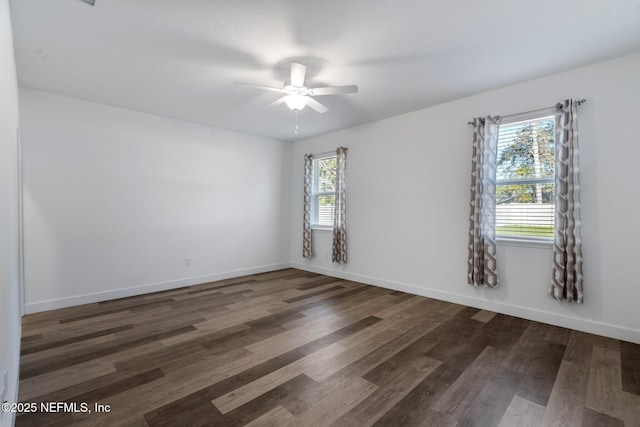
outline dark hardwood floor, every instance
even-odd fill
[[[23,324],[20,391],[20,402],[74,402],[79,412],[24,413],[17,416],[17,426],[233,426],[237,425],[348,426],[640,426],[640,345],[633,344],[486,311],[292,269],[290,269],[25,316]],[[95,412],[96,401],[105,412]],[[92,413],[82,412],[84,402]]]

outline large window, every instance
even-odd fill
[[[505,118],[499,128],[498,148],[496,168],[496,233],[498,237],[547,239],[553,237],[554,223],[555,171],[554,117],[551,110],[533,115]]]
[[[313,175],[312,194],[311,217],[311,225],[315,228],[332,228],[334,221],[335,195],[336,169],[336,155],[327,157],[315,158],[313,161]]]

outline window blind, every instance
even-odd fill
[[[543,116],[524,120],[505,122],[500,125],[499,132],[496,168],[496,236],[547,238],[553,237],[555,207],[555,158],[554,119],[552,115]]]
[[[312,221],[313,225],[324,227],[332,227],[334,221],[335,197],[336,156],[314,159],[313,166],[313,198]]]

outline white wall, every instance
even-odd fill
[[[393,118],[295,143],[292,148],[292,262],[295,267],[407,291],[541,321],[616,337],[640,343],[640,276],[637,269],[640,258],[640,210],[637,173],[640,156],[640,140],[637,128],[640,111],[640,54],[626,57],[508,87]],[[536,247],[500,245],[498,252],[501,284],[498,289],[475,288],[466,284],[471,142],[471,127],[466,123],[474,117],[497,114],[507,115],[550,106],[568,97],[588,99],[579,109],[579,123],[582,173],[585,298],[584,306],[560,303],[547,296],[550,279],[551,247],[542,245]],[[313,232],[315,258],[307,262],[301,255],[303,154],[330,151],[341,145],[348,146],[348,189],[347,222],[349,241],[349,262],[345,267],[330,263],[331,233],[320,231]]]
[[[18,117],[18,93],[9,8],[7,0],[0,0],[0,209],[0,392],[6,400],[15,402],[17,398],[18,368],[21,329],[20,324],[19,293],[19,249],[17,139]],[[0,426],[12,425],[13,415],[0,412]],[[5,389],[4,378],[7,374],[7,383]]]
[[[21,88],[20,97],[24,167],[25,272],[27,313],[271,270],[288,266],[290,252],[289,201],[289,144],[60,96]],[[188,257],[192,266],[184,265]]]

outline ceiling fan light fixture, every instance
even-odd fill
[[[359,88],[355,85],[335,86],[313,87],[305,87],[306,66],[298,63],[290,63],[291,78],[290,81],[285,82],[282,88],[280,88],[237,82],[235,83],[283,94],[283,96],[272,103],[271,106],[275,106],[284,103],[296,114],[306,106],[314,110],[319,113],[325,113],[330,109],[316,100],[315,96],[331,95],[351,93],[357,93]]]
[[[303,109],[307,104],[308,97],[296,94],[291,94],[284,97],[283,99],[286,104],[291,110],[295,111],[299,111]]]

